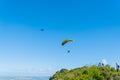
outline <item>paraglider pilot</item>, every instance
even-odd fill
[[[68,50],[67,53],[70,53],[70,50]]]

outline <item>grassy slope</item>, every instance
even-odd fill
[[[103,66],[99,66],[99,67],[95,65],[91,65],[93,66],[86,66],[79,68],[69,70],[65,69],[61,69],[61,70],[56,72],[49,80],[120,80],[120,71],[117,72],[115,69],[115,68],[108,66],[110,65]]]

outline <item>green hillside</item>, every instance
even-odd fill
[[[114,67],[110,67],[109,65],[103,66],[99,66],[94,65],[90,66],[86,66],[79,68],[77,68],[69,70],[65,69],[60,69],[62,70],[58,71],[51,77],[50,78],[49,80],[120,80],[120,71],[116,71]]]

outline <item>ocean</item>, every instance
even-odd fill
[[[49,77],[48,76],[44,77],[37,77],[25,76],[15,76],[13,77],[0,77],[0,80],[49,80]]]

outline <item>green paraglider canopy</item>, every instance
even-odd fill
[[[64,40],[62,43],[62,47],[63,46],[67,43],[69,42],[73,42],[74,41],[70,39],[66,39],[68,40]]]

